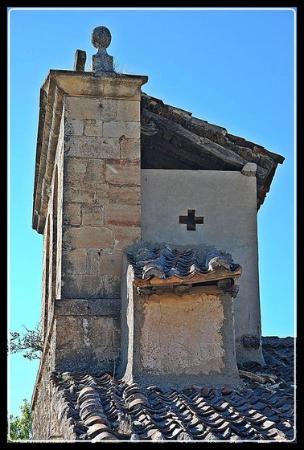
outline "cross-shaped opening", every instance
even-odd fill
[[[179,216],[179,223],[182,224],[186,224],[187,226],[187,230],[196,230],[196,224],[203,224],[204,222],[204,217],[200,216],[201,217],[195,217],[195,210],[193,209],[188,209],[188,215],[186,216]]]

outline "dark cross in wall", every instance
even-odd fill
[[[188,215],[186,216],[179,216],[179,223],[182,224],[186,224],[187,226],[187,230],[196,230],[196,224],[203,224],[204,222],[204,217],[195,217],[195,210],[193,209],[188,209]]]

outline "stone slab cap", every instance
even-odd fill
[[[141,96],[141,86],[148,81],[148,76],[116,74],[110,77],[107,76],[97,77],[91,72],[80,72],[65,70],[50,70],[48,75],[40,90],[40,98],[39,119],[36,152],[32,227],[42,234],[44,229],[49,190],[58,140],[60,124],[62,116],[63,106],[65,96],[92,97],[135,100],[140,102]]]
[[[111,299],[105,298],[100,299],[55,299],[55,317],[62,316],[112,316],[118,316],[120,312],[120,298],[115,298]]]

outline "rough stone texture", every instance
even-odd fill
[[[114,251],[106,252],[108,251],[103,251],[100,258],[100,262],[99,273],[102,275],[109,274],[107,275],[115,276],[120,278],[122,275],[122,258],[123,254],[122,251],[116,250],[112,250]]]
[[[113,91],[111,98],[78,96],[67,96],[64,105],[65,128],[64,139],[64,187],[63,210],[64,220],[63,235],[64,249],[62,265],[62,277],[64,281],[61,295],[65,298],[110,298],[119,296],[121,271],[121,251],[139,237],[140,215],[140,99],[117,98]],[[81,252],[77,268],[77,258],[68,254],[73,250],[85,251],[85,255]]]
[[[79,228],[69,228],[64,235],[64,240],[66,245],[70,246],[71,249],[88,248],[113,248],[113,233],[111,229],[106,227],[87,226],[83,226]]]
[[[96,125],[95,128],[95,134],[93,134],[93,129],[92,125],[88,129],[88,133],[91,133],[91,135],[83,136],[77,136],[69,138],[69,141],[67,142],[65,147],[66,155],[72,157],[84,158],[101,159],[120,159],[120,155],[119,138],[109,138],[96,135]]]
[[[76,432],[81,430],[81,427],[68,417],[72,414],[73,419],[79,419],[79,414],[73,407],[67,408],[65,402],[68,398],[56,388],[52,381],[52,372],[57,371],[67,372],[66,370],[95,373],[109,371],[113,373],[119,353],[120,340],[119,317],[120,298],[110,300],[102,299],[89,300],[59,299],[54,302],[54,319],[48,335],[45,339],[45,345],[38,372],[32,400],[33,420],[33,440],[51,440],[55,439],[70,440],[76,440]]]
[[[143,154],[142,167],[185,169],[217,169],[229,174],[229,181],[220,188],[214,184],[215,175],[205,170],[207,184],[203,193],[197,188],[200,197],[187,195],[184,172],[179,170],[173,189],[168,189],[168,182],[158,183],[163,174],[158,170],[156,182],[159,191],[150,203],[144,203],[144,217],[149,219],[160,239],[169,241],[174,234],[181,244],[190,237],[166,222],[177,203],[187,209],[191,200],[196,208],[204,207],[202,213],[207,219],[202,227],[204,239],[228,251],[245,267],[236,327],[238,335],[239,360],[254,359],[261,361],[261,353],[256,344],[260,342],[256,237],[256,217],[252,214],[258,196],[258,206],[262,203],[269,187],[277,165],[283,158],[240,138],[230,135],[223,129],[191,117],[189,113],[163,104],[143,95],[143,107],[140,113],[140,87],[147,79],[143,77],[116,75],[112,77],[96,77],[91,74],[66,71],[51,71],[41,90],[39,127],[37,143],[33,216],[33,227],[45,235],[45,251],[43,281],[43,330],[46,346],[34,396],[34,416],[35,438],[75,439],[76,426],[70,416],[79,419],[78,411],[67,405],[60,392],[58,398],[50,379],[52,371],[115,372],[119,353],[120,331],[118,313],[120,302],[121,263],[123,250],[141,236],[140,159]],[[205,294],[201,297],[197,294],[157,294],[147,299],[143,295],[136,303],[135,314],[142,319],[139,330],[134,327],[138,352],[145,356],[134,364],[149,372],[168,374],[169,369],[188,378],[198,370],[191,359],[194,355],[201,365],[199,369],[205,375],[212,374],[215,383],[217,372],[227,368],[234,350],[231,327],[225,326],[233,317],[230,299]],[[185,317],[197,328],[197,335],[203,334],[201,346],[182,331]],[[236,184],[237,195],[229,196],[230,181],[235,178],[246,180]],[[164,340],[157,352],[152,345],[158,336],[158,330]],[[213,341],[208,343],[204,332],[211,324]],[[241,199],[247,193],[250,212]],[[78,425],[78,435],[85,432],[82,424]],[[153,209],[156,205],[161,215],[160,220]],[[245,229],[249,241],[241,241]],[[209,217],[218,215],[210,227]],[[170,205],[163,205],[166,197],[170,198]],[[230,208],[238,204],[232,215]],[[220,241],[211,241],[218,234]],[[213,357],[208,358],[210,345]],[[124,326],[123,343],[127,334]],[[193,309],[188,305],[191,296]],[[144,233],[149,234],[143,223]],[[230,241],[232,246],[222,245]],[[75,395],[74,387],[69,394]],[[235,371],[235,365],[228,370]]]
[[[74,203],[76,204],[70,203],[72,204],[66,204],[65,206],[63,218],[63,224],[66,225],[74,225],[79,226],[82,222],[81,208],[81,204]]]
[[[243,335],[252,335],[260,339],[261,334],[258,267],[257,227],[256,206],[256,178],[244,176],[238,172],[214,171],[148,170],[142,170],[142,206],[141,210],[142,232],[142,238],[147,241],[160,242],[181,245],[208,244],[230,253],[243,269],[238,296],[235,301],[235,322],[237,353],[238,361],[249,359],[263,362],[261,349],[249,349],[244,347],[241,340]],[[186,226],[179,223],[179,215],[185,215],[189,208],[195,209],[197,215],[204,217],[204,225],[197,225],[196,231],[187,231]]]
[[[90,121],[86,120],[84,126],[84,135],[87,136],[103,136],[103,122],[98,120],[92,120]]]
[[[109,316],[118,317],[120,313],[120,298],[104,299],[60,299],[55,302],[56,316],[93,316],[100,317]]]
[[[56,320],[56,361],[55,370],[62,371],[71,371],[76,370],[81,372],[88,371],[93,373],[97,373],[103,370],[107,370],[111,371],[113,368],[113,362],[119,355],[119,322],[117,318],[109,316],[82,316],[58,316]]]
[[[154,294],[143,301],[139,313],[142,318],[139,333],[139,352],[141,356],[140,360],[143,371],[155,374],[171,375],[190,374],[197,375],[202,373],[207,375],[211,372],[221,372],[224,367],[223,359],[224,355],[223,342],[220,331],[222,327],[224,318],[223,306],[218,296],[202,294],[192,294],[180,296],[170,293],[168,294]]]
[[[101,206],[84,205],[86,204],[82,205],[82,225],[99,226],[105,225],[104,224],[103,211],[103,207]]]
[[[88,274],[88,268],[87,270],[85,274],[63,274],[64,292],[66,292],[66,298],[85,299],[108,298],[114,298],[119,297],[121,277],[105,274]]]
[[[67,100],[67,106],[70,118],[75,120],[96,120],[104,122],[123,121],[139,122],[140,118],[140,110],[139,101],[103,98],[101,97],[95,98],[69,97]]]
[[[32,440],[35,441],[72,441],[77,439],[77,431],[79,432],[80,428],[77,424],[77,420],[79,420],[79,416],[73,407],[67,409],[66,404],[67,397],[52,381],[51,374],[52,370],[47,362],[42,369],[42,374],[33,409],[32,416],[33,420],[32,425]]]
[[[51,408],[54,391],[54,387],[49,380],[50,373],[48,369],[44,368],[40,384],[38,397],[32,414],[33,420],[32,431],[33,429],[33,440],[48,440],[51,438],[62,436],[61,425],[58,419],[58,413],[55,408]]]
[[[128,161],[121,160],[119,161],[112,160],[107,162],[106,167],[106,181],[110,184],[119,185],[140,186],[140,160]]]
[[[126,248],[130,243],[131,242],[133,243],[140,239],[141,235],[141,228],[137,227],[113,226],[114,233],[115,239],[114,249],[117,250],[122,250]]]
[[[104,123],[103,132],[104,137],[109,138],[121,138],[119,137],[124,136],[127,138],[132,138],[137,139],[140,135],[140,122],[128,122],[122,121],[114,122],[115,121],[111,122]]]
[[[137,204],[132,205],[128,204],[119,203],[114,205],[110,205],[105,208],[105,225],[108,226],[114,225],[119,226],[140,226],[140,211]]]
[[[44,234],[45,250],[43,280],[43,331],[45,346],[34,392],[33,400],[35,439],[75,439],[75,428],[72,422],[64,423],[69,411],[57,395],[50,380],[52,370],[88,372],[114,371],[120,348],[120,328],[119,324],[120,290],[122,250],[139,236],[140,198],[139,186],[140,174],[140,85],[146,81],[146,77],[120,76],[110,80],[105,77],[98,80],[92,75],[59,71],[51,72],[41,92],[41,110],[37,149],[33,220],[33,227]],[[114,180],[107,173],[117,167],[117,175]],[[132,219],[135,225],[130,229],[128,224]],[[133,172],[129,178],[126,173],[130,168]],[[110,222],[105,225],[105,213]]]
[[[131,381],[170,386],[190,384],[194,382],[202,382],[208,384],[228,383],[235,385],[240,383],[237,371],[234,338],[233,306],[231,293],[208,294],[203,290],[207,287],[200,286],[197,291],[193,288],[188,292],[176,294],[170,289],[164,292],[159,291],[150,295],[138,295],[134,283],[134,270],[124,257],[123,271],[126,275],[122,284],[121,335],[121,355],[118,373],[127,382]],[[184,283],[181,276],[180,284]]]
[[[64,406],[64,402],[65,396],[56,387],[52,382],[51,375],[55,368],[56,334],[52,332],[54,323],[55,322],[51,321],[49,333],[45,341],[44,350],[41,357],[39,369],[37,375],[32,398],[32,413],[33,421],[32,426],[33,440],[56,440],[58,439],[73,440],[77,437],[73,426],[75,422],[68,417],[70,413]],[[74,418],[78,419],[79,415]]]
[[[114,204],[119,203],[125,205],[140,205],[141,194],[139,186],[135,186],[129,187],[131,186],[110,185],[109,188],[108,195],[109,203]]]

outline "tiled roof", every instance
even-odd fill
[[[204,245],[200,245],[189,248],[173,248],[166,244],[157,244],[141,242],[130,247],[127,252],[128,262],[133,266],[135,278],[146,279],[153,277],[162,278],[168,278],[173,276],[181,278],[196,274],[211,272],[219,268],[223,268],[232,272],[239,268],[239,265],[234,263],[230,254],[220,251],[213,247]]]
[[[231,390],[225,385],[222,389],[202,386],[190,386],[186,389],[162,391],[158,386],[141,387],[136,384],[128,384],[105,373],[98,376],[66,373],[62,374],[53,373],[52,379],[55,384],[59,402],[57,400],[58,416],[62,423],[69,427],[77,440],[91,440],[95,442],[105,440],[236,440],[240,441],[253,440],[294,440],[293,338],[263,338],[264,354],[267,366],[262,367],[254,363],[241,368],[245,387],[238,390]]]
[[[143,169],[179,169],[202,170],[217,170],[240,171],[245,164],[249,162],[257,164],[257,187],[258,207],[262,204],[269,189],[278,164],[283,164],[284,157],[268,150],[260,145],[230,133],[223,127],[209,123],[205,120],[193,117],[191,112],[166,104],[160,99],[142,93],[141,100],[141,165]]]

